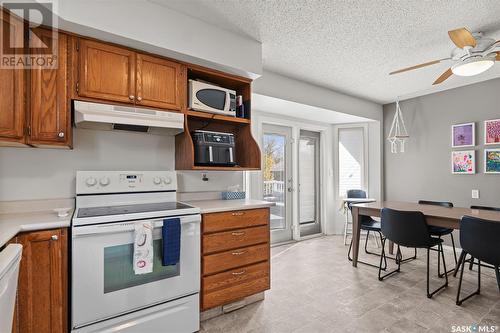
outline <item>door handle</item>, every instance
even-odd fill
[[[234,276],[237,276],[245,274],[246,272],[247,271],[243,270],[239,272],[232,272],[233,277]]]
[[[238,252],[232,252],[232,255],[237,256],[241,255],[246,253],[248,251],[240,251]]]
[[[232,234],[231,232],[232,236],[240,236],[245,235],[245,232],[232,232]]]

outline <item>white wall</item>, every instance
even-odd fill
[[[74,129],[74,150],[67,150],[28,148],[14,148],[4,147],[0,148],[0,201],[39,199],[58,198],[70,198],[75,196],[75,176],[77,170],[135,170],[139,171],[154,170],[174,170],[175,166],[174,154],[175,144],[173,136],[161,136],[130,132],[110,131],[101,131],[82,129]],[[229,186],[242,183],[243,176],[242,172],[211,172],[206,174],[210,181],[206,182],[201,180],[201,172],[182,171],[178,173],[178,182],[179,192],[216,191],[220,192]]]

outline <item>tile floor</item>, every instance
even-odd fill
[[[347,249],[339,236],[327,236],[272,249],[272,289],[266,292],[265,300],[201,323],[201,332],[306,332],[310,333],[323,332],[452,332],[452,325],[464,325],[468,327],[474,324],[496,326],[496,332],[500,332],[500,296],[493,270],[483,268],[482,285],[482,294],[466,302],[460,308],[455,303],[458,280],[450,275],[449,287],[429,300],[426,296],[425,267],[425,252],[420,252],[417,260],[402,265],[401,272],[380,283],[377,278],[377,269],[363,265],[353,268],[346,258]],[[477,273],[466,270],[464,274],[463,291],[472,291],[476,286]],[[431,268],[437,276],[437,251],[432,256]],[[377,258],[360,252],[363,258],[377,262]],[[450,250],[447,254],[447,262],[450,266],[453,262],[453,257]],[[442,282],[436,278],[431,284],[431,288]],[[410,256],[411,250],[407,250],[402,252]]]

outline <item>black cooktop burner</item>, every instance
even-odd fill
[[[81,208],[78,211],[78,218],[94,217],[114,215],[129,214],[150,212],[163,211],[185,209],[194,208],[188,205],[177,202],[162,202],[158,203],[135,204],[129,205],[109,206]]]

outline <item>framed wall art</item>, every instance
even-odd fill
[[[475,153],[474,149],[469,151],[452,151],[452,174],[475,174]]]
[[[475,123],[464,123],[462,124],[457,124],[452,126],[452,148],[465,147],[471,147],[475,146]]]
[[[484,161],[484,172],[488,174],[500,174],[500,149],[485,149],[484,152],[485,152]]]
[[[483,143],[486,145],[500,145],[500,119],[496,119],[492,120],[488,120],[484,121],[485,142]]]

